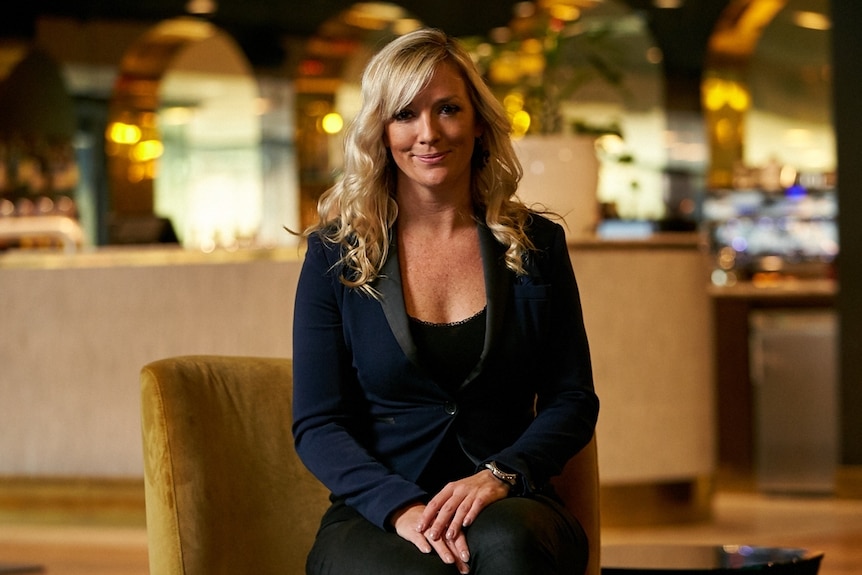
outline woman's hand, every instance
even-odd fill
[[[467,550],[466,539],[463,533],[451,540],[438,538],[430,539],[425,532],[419,528],[426,507],[418,503],[404,508],[396,512],[391,521],[398,535],[404,539],[411,542],[422,552],[427,554],[435,551],[444,563],[454,564],[460,573],[465,574],[469,573],[469,554]]]
[[[460,558],[469,558],[469,553],[462,529],[471,525],[481,511],[489,505],[508,496],[510,486],[496,478],[487,470],[483,470],[471,476],[449,483],[425,506],[417,529],[430,541],[444,540],[454,547]]]
[[[398,535],[411,542],[423,553],[435,551],[446,564],[455,564],[461,574],[468,573],[470,555],[463,528],[468,527],[485,507],[508,496],[511,487],[494,477],[489,470],[483,470],[474,475],[448,484],[426,505],[417,503],[404,508],[395,513],[391,521]]]

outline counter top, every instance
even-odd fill
[[[835,297],[838,292],[838,282],[833,279],[783,279],[768,283],[746,282],[740,282],[731,286],[719,286],[709,285],[708,290],[709,295],[716,298],[763,299],[799,298],[812,297]]]
[[[663,233],[655,233],[648,236],[629,238],[615,238],[611,239],[598,237],[578,238],[569,241],[569,246],[576,251],[590,249],[623,249],[627,250],[634,249],[702,249],[702,238],[700,234],[689,232],[665,232]]]
[[[145,267],[179,265],[206,265],[260,261],[296,261],[301,258],[302,249],[296,246],[290,247],[226,250],[221,248],[209,253],[200,251],[160,245],[151,246],[115,246],[86,249],[71,253],[66,253],[55,250],[11,250],[4,253],[0,251],[0,269],[55,269],[121,267]]]
[[[85,248],[72,253],[55,250],[11,250],[0,253],[0,269],[47,269],[125,267],[237,263],[253,261],[296,261],[302,258],[303,248],[299,246],[229,250],[219,249],[210,253],[163,245],[146,246],[113,246]],[[700,249],[700,237],[695,233],[661,233],[642,238],[626,239],[605,239],[597,237],[569,241],[569,247],[575,251],[596,250]]]

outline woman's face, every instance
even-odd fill
[[[465,82],[457,68],[451,63],[444,62],[439,65],[427,86],[419,92],[410,104],[397,112],[384,129],[384,143],[390,150],[398,169],[398,192],[403,193],[411,190],[456,193],[469,192],[471,163],[475,140],[481,133]]]

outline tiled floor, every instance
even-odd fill
[[[741,492],[729,492],[716,495],[713,520],[708,523],[641,528],[607,528],[603,530],[603,544],[638,543],[782,545],[820,550],[826,552],[819,575],[846,575],[862,573],[862,500],[841,500],[830,498],[811,498],[773,497]],[[147,575],[146,533],[142,526],[118,526],[50,521],[17,521],[0,517],[0,562],[35,563],[43,565],[47,575]]]

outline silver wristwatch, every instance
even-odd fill
[[[485,468],[491,471],[492,474],[498,479],[509,484],[512,488],[517,484],[519,476],[515,473],[508,473],[501,470],[497,465],[495,461],[491,461],[485,464]]]

